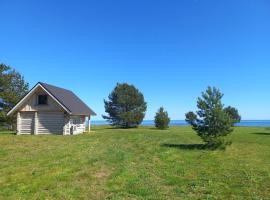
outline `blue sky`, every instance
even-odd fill
[[[104,111],[103,99],[106,98],[117,82],[127,82],[133,84],[143,92],[148,103],[148,110],[145,119],[152,119],[159,106],[164,106],[168,111],[172,119],[184,119],[184,113],[196,109],[196,99],[208,85],[219,87],[224,94],[224,103],[238,108],[244,119],[270,119],[270,1],[264,0],[190,0],[172,1],[168,0],[158,1],[137,0],[55,1],[50,0],[44,1],[33,0],[29,1],[0,0],[0,45],[0,62],[11,65],[24,75],[32,87],[36,82],[41,81],[71,89],[99,114],[93,119],[100,119]]]

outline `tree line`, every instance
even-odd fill
[[[186,121],[202,139],[207,147],[215,149],[218,148],[223,148],[232,142],[225,139],[225,136],[229,135],[233,130],[234,125],[242,120],[237,109],[231,106],[225,107],[222,101],[223,95],[216,87],[208,87],[197,100],[197,106],[198,110],[195,112],[191,112],[186,113]],[[108,100],[104,100],[105,112],[108,114],[103,116],[110,124],[112,126],[120,128],[136,128],[143,122],[147,108],[147,104],[142,93],[133,85],[126,83],[118,83],[109,95]],[[29,91],[29,85],[21,74],[14,69],[4,64],[0,64],[0,126],[9,126],[10,128],[14,128],[15,120],[15,116],[7,117],[7,112]],[[162,130],[168,128],[170,123],[170,119],[166,110],[161,106],[156,113],[154,119],[155,127]]]
[[[229,106],[225,108],[222,99],[223,95],[216,87],[208,87],[206,91],[202,93],[202,97],[198,97],[197,104],[198,111],[194,112],[190,112],[186,113],[186,122],[192,126],[193,130],[197,132],[198,136],[200,136],[205,143],[205,147],[213,149],[220,148],[224,148],[232,142],[224,138],[233,131],[233,128],[236,123],[240,122],[241,118],[236,108]],[[134,86],[126,83],[120,84],[118,83],[108,97],[108,100],[104,100],[105,108],[105,112],[109,115],[103,116],[111,125],[120,128],[131,128],[138,127],[142,122],[144,118],[147,107],[147,103],[145,102],[143,94]],[[170,119],[167,111],[165,111],[163,107],[160,107],[157,112],[154,119],[155,125],[158,129],[165,129],[169,127]]]

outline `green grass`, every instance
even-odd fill
[[[190,145],[202,143],[200,139],[189,127],[173,127],[168,130],[162,131],[149,127],[143,127],[136,129],[111,129],[107,127],[93,127],[93,132],[75,136],[17,136],[7,133],[0,133],[0,199],[171,199],[270,199],[270,128],[236,128],[231,137],[233,144],[224,151],[211,151],[199,149],[200,145]]]

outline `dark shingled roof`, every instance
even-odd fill
[[[96,113],[91,109],[77,96],[71,91],[66,89],[61,88],[48,84],[40,82],[38,83],[40,84],[52,95],[66,108],[72,113],[70,114],[79,115],[96,115]]]

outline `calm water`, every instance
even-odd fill
[[[238,124],[235,126],[241,126],[258,127],[270,127],[270,120],[243,120]],[[170,125],[171,126],[187,126],[187,123],[183,120],[171,120]],[[92,125],[107,125],[108,123],[104,120],[93,120],[92,123]],[[144,120],[142,124],[142,125],[147,126],[154,126],[154,121],[152,120]]]

